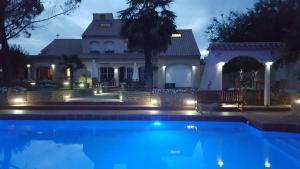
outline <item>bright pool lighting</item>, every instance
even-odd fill
[[[197,126],[192,125],[188,125],[185,127],[189,130],[197,130]]]
[[[218,161],[218,165],[221,169],[224,165],[224,162],[220,159]]]
[[[15,98],[12,100],[14,103],[18,103],[18,104],[26,102],[25,101],[25,99],[24,98],[18,97],[19,98]]]
[[[157,121],[152,124],[155,126],[161,126],[161,122]]]
[[[266,159],[264,166],[265,164],[265,168],[271,168],[271,163],[267,160]]]

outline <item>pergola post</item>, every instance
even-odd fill
[[[114,68],[114,77],[115,85],[118,86],[119,86],[119,69],[118,68]]]
[[[270,106],[270,93],[271,95],[270,90],[270,81],[271,67],[273,63],[274,62],[266,62],[265,65],[265,76],[264,91],[264,106]]]
[[[216,67],[218,67],[215,69],[217,69],[216,71],[217,83],[218,81],[217,85],[217,89],[221,91],[222,89],[223,91],[223,76],[222,78],[223,74],[223,67],[225,64],[225,62],[219,62]]]

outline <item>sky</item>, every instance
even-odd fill
[[[68,39],[79,39],[84,31],[92,20],[92,13],[113,13],[115,18],[117,16],[117,12],[128,7],[125,0],[83,0],[79,8],[67,16],[61,16],[40,25],[35,30],[31,31],[32,36],[29,38],[20,37],[16,39],[10,40],[10,44],[15,44],[19,45],[30,54],[33,55],[39,54],[42,49],[55,39],[57,34],[60,34],[59,38]],[[177,14],[176,24],[178,29],[192,29],[200,51],[202,55],[206,55],[207,51],[206,50],[209,44],[208,38],[205,34],[206,29],[211,22],[213,18],[232,11],[242,12],[247,10],[248,8],[252,8],[256,0],[175,0],[169,8]],[[56,0],[47,0],[48,4],[45,4],[46,10],[48,5],[51,6]],[[41,18],[47,14],[43,14],[42,13]]]

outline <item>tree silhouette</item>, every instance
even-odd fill
[[[165,1],[157,0],[128,0],[129,7],[126,9],[119,12],[121,20],[123,21],[123,26],[121,30],[121,34],[124,38],[128,39],[128,46],[129,50],[139,52],[143,52],[145,57],[145,76],[146,88],[150,90],[153,88],[153,78],[152,61],[152,57],[160,52],[166,51],[168,47],[171,43],[171,35],[176,32],[176,28],[175,21],[176,16],[173,12],[168,9],[173,0],[163,0]]]

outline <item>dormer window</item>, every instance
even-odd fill
[[[100,53],[100,45],[97,41],[94,41],[90,42],[89,46],[90,52],[91,53]]]
[[[174,33],[170,36],[173,38],[181,38],[182,36],[182,34],[180,33]]]
[[[102,28],[107,28],[111,27],[111,24],[109,23],[101,23],[100,26]]]
[[[104,43],[105,54],[106,53],[115,53],[114,44],[112,41],[108,41]]]

